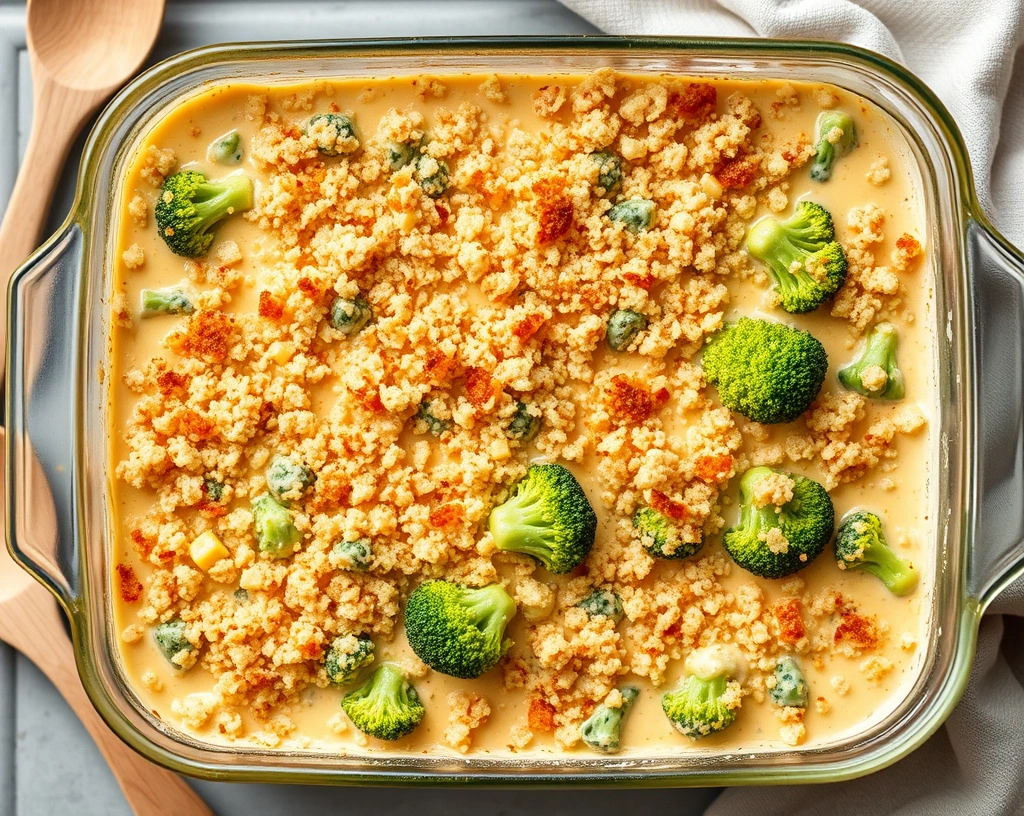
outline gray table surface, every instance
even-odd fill
[[[385,36],[594,33],[594,28],[552,0],[363,0],[348,2],[268,0],[184,2],[170,1],[154,60],[195,46],[222,41]],[[131,813],[114,780],[86,732],[53,687],[29,661],[0,644],[0,816],[50,816],[67,812],[80,816],[127,816]],[[420,816],[488,813],[497,816],[545,813],[597,815],[650,811],[683,816],[702,813],[717,791],[706,789],[678,791],[499,791],[356,789],[244,785],[192,781],[203,797],[220,816],[259,816],[282,813],[416,813]],[[16,0],[0,0],[0,202],[7,201],[31,119],[31,85],[24,37],[24,5]],[[56,229],[70,207],[82,138],[70,155],[50,217],[50,229]]]

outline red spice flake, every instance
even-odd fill
[[[349,503],[353,489],[350,483],[340,483],[329,486],[326,485],[319,491],[324,499],[338,505],[346,505]],[[321,484],[318,480],[317,485]]]
[[[207,499],[202,499],[196,506],[200,514],[206,518],[211,519],[222,517],[229,511],[226,505]]]
[[[489,187],[484,187],[482,191],[489,206],[493,210],[499,210],[504,206],[508,198],[509,192],[504,188],[493,189]]]
[[[163,396],[168,397],[176,392],[180,393],[186,390],[190,381],[190,376],[177,373],[173,371],[164,371],[157,375],[156,379],[159,390]]]
[[[449,210],[444,205],[439,203],[435,203],[435,208],[438,214],[440,222],[442,226],[446,224],[450,214]]]
[[[211,363],[222,362],[226,360],[235,341],[235,327],[233,319],[229,316],[217,311],[199,311],[191,316],[181,350],[185,355],[195,357]]]
[[[624,375],[616,375],[611,379],[608,391],[608,398],[611,411],[620,419],[628,422],[637,423],[643,422],[668,401],[670,395],[665,387],[652,394],[647,387]]]
[[[528,316],[513,327],[512,332],[519,341],[524,343],[536,334],[537,332],[545,322],[545,318],[541,314],[533,313]]]
[[[657,490],[651,490],[650,507],[662,515],[676,521],[683,521],[691,514],[686,505],[669,497],[665,494]]]
[[[724,189],[742,189],[749,185],[755,178],[759,163],[759,158],[748,156],[734,159],[724,164],[715,176]]]
[[[274,674],[265,669],[257,668],[253,668],[245,671],[244,676],[245,681],[250,690],[260,690],[272,686],[276,682]]]
[[[905,233],[896,240],[896,248],[905,256],[908,261],[918,257],[922,252],[922,247],[918,240],[909,234]]]
[[[439,506],[429,513],[428,521],[432,527],[440,529],[450,526],[462,520],[464,512],[462,504],[452,503]]]
[[[546,179],[535,183],[532,188],[538,202],[539,213],[538,244],[545,245],[552,243],[566,234],[573,224],[574,211],[572,200],[566,195],[561,181]]]
[[[834,642],[838,644],[845,641],[860,649],[868,651],[873,650],[878,644],[878,634],[877,627],[871,619],[844,609],[841,613],[841,619],[834,633]]]
[[[303,657],[309,660],[316,660],[321,657],[323,650],[323,646],[314,642],[308,642],[302,644],[299,649]]]
[[[158,553],[157,556],[158,560],[162,562],[167,562],[173,560],[175,556],[174,550],[165,550]]]
[[[138,601],[141,596],[143,589],[142,583],[140,582],[131,566],[123,564],[117,564],[116,569],[118,574],[120,587],[120,594],[124,602],[131,603]]]
[[[211,436],[215,428],[214,422],[189,409],[185,409],[179,417],[179,430],[190,442],[203,442]]]
[[[655,277],[649,272],[642,275],[631,272],[627,272],[623,274],[623,279],[629,283],[637,287],[646,291],[650,289],[656,281]]]
[[[470,367],[466,370],[465,379],[465,385],[467,396],[471,403],[479,408],[485,405],[495,396],[496,389],[490,374],[486,369],[478,367]]]
[[[298,279],[297,284],[298,289],[308,298],[315,301],[321,297],[323,293],[320,286],[314,281],[308,277],[304,276]]]
[[[545,700],[534,696],[530,701],[528,712],[528,725],[531,730],[549,732],[554,730],[555,726],[554,720],[555,708]]]
[[[280,321],[284,314],[284,308],[282,303],[273,295],[265,290],[259,293],[258,313],[260,317],[276,322]]]
[[[270,420],[276,416],[273,403],[266,401],[261,406],[258,421],[258,427],[264,431],[269,430]]]
[[[425,373],[429,382],[435,385],[440,385],[446,382],[454,366],[454,360],[441,351],[432,348],[427,351],[425,365]]]
[[[156,543],[154,539],[145,535],[140,529],[133,529],[129,534],[134,547],[137,553],[144,558],[148,557]]]
[[[715,86],[707,83],[690,83],[682,92],[673,90],[669,92],[667,103],[667,111],[674,117],[692,120],[704,119],[714,113],[717,105],[717,90]]]
[[[386,409],[380,398],[378,390],[376,386],[367,386],[354,392],[362,407],[369,412],[375,414],[381,414],[386,413]]]
[[[715,456],[711,455],[699,457],[695,464],[695,475],[701,480],[707,483],[714,483],[722,481],[728,478],[732,471],[734,460],[731,455],[724,454]]]
[[[781,599],[772,609],[779,626],[779,639],[785,643],[793,644],[804,638],[806,633],[801,612],[801,600],[794,597]]]

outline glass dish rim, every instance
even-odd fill
[[[630,52],[766,58],[771,56],[846,58],[901,85],[923,107],[939,131],[942,145],[959,181],[958,209],[961,249],[968,217],[973,217],[998,240],[1005,243],[981,213],[959,131],[941,104],[911,73],[875,54],[851,46],[812,41],[686,38],[554,37],[445,38],[306,41],[215,45],[177,55],[152,68],[118,95],[103,113],[86,146],[73,210],[59,236],[76,223],[82,229],[88,222],[96,159],[110,146],[104,135],[120,117],[128,116],[136,107],[133,100],[157,89],[176,73],[240,59],[263,61],[271,59],[353,55],[370,56],[455,53],[476,57],[537,51]],[[327,781],[340,784],[365,782],[423,784],[524,784],[607,783],[641,785],[692,784],[723,784],[836,780],[860,775],[881,767],[908,753],[935,730],[955,703],[966,682],[966,671],[974,646],[978,615],[988,599],[971,599],[961,589],[959,625],[955,634],[955,653],[943,682],[955,681],[942,697],[943,705],[933,705],[913,721],[915,738],[901,742],[894,753],[879,745],[864,758],[831,761],[825,766],[802,767],[796,765],[734,769],[712,774],[683,769],[670,776],[628,772],[611,778],[584,773],[554,774],[528,781],[511,774],[444,773],[440,774],[361,772],[252,765],[224,772],[223,767],[188,760],[160,748],[119,713],[100,678],[89,646],[88,628],[78,620],[88,603],[66,604],[73,618],[77,659],[91,671],[81,673],[93,702],[121,737],[150,758],[179,771],[211,778],[254,779],[279,778],[283,781]],[[970,545],[970,524],[965,524],[959,551],[962,561]],[[82,433],[76,437],[77,460],[82,462]],[[1019,570],[1005,576],[998,588],[1014,577]],[[78,349],[80,358],[85,354],[80,334]],[[79,376],[78,401],[81,406],[83,393]],[[92,584],[86,573],[84,597]],[[88,559],[82,559],[83,570],[88,573]],[[967,488],[971,483],[971,473],[966,473]],[[52,240],[37,255],[46,251]]]

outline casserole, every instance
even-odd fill
[[[541,40],[516,41],[427,41],[272,46],[251,52],[222,46],[179,57],[153,70],[118,97],[98,124],[88,148],[74,213],[60,233],[17,274],[12,284],[9,395],[11,548],[58,594],[72,618],[80,672],[97,707],[124,738],[147,755],[177,770],[220,778],[350,782],[537,781],[618,781],[652,785],[763,783],[765,767],[772,767],[772,781],[827,780],[865,773],[903,756],[936,728],[957,699],[966,679],[980,610],[1019,569],[1020,514],[1009,498],[1019,492],[1019,374],[1018,353],[998,340],[1020,335],[1020,282],[1013,268],[1017,256],[984,223],[971,190],[964,152],[947,114],[912,77],[864,52],[833,46],[666,40]],[[930,226],[939,331],[936,348],[939,401],[938,534],[934,543],[936,581],[922,671],[909,695],[889,716],[842,743],[789,755],[732,752],[679,758],[470,760],[409,756],[367,760],[214,748],[170,731],[132,701],[119,668],[108,611],[111,504],[108,483],[102,374],[107,370],[105,253],[111,252],[111,218],[125,155],[143,129],[177,101],[209,82],[248,78],[274,82],[321,76],[518,70],[581,71],[610,65],[620,70],[734,78],[766,77],[830,82],[872,100],[902,129],[923,180],[925,220]],[[60,526],[56,549],[32,523],[40,512],[33,452],[52,488]],[[971,294],[970,275],[991,275],[991,288]],[[989,386],[978,375],[982,356],[988,371],[1000,372]],[[974,394],[986,393],[986,415],[976,414]],[[993,333],[975,333],[982,311]],[[974,550],[979,532],[984,531],[987,546]],[[977,495],[991,499],[973,513]]]

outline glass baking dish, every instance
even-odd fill
[[[10,286],[7,385],[7,541],[16,559],[55,594],[70,618],[78,669],[93,703],[116,733],[145,756],[179,772],[215,779],[318,783],[677,786],[836,781],[875,771],[911,752],[941,725],[966,686],[981,614],[998,592],[1024,571],[1024,257],[994,230],[979,208],[962,139],[944,106],[914,76],[880,56],[848,46],[813,42],[587,37],[298,42],[215,46],[177,56],[151,69],[120,93],[101,115],[86,145],[73,211],[60,230],[17,271]],[[120,179],[133,144],[165,110],[209,84],[235,80],[281,83],[314,78],[476,72],[579,73],[607,66],[632,73],[668,73],[719,78],[772,78],[829,82],[861,95],[881,108],[905,138],[922,180],[937,313],[934,357],[938,389],[936,527],[929,633],[919,676],[908,695],[887,717],[839,743],[790,751],[660,754],[643,757],[454,758],[405,754],[371,758],[231,748],[199,742],[167,726],[142,708],[125,681],[109,609],[112,500],[106,439],[109,272]]]

